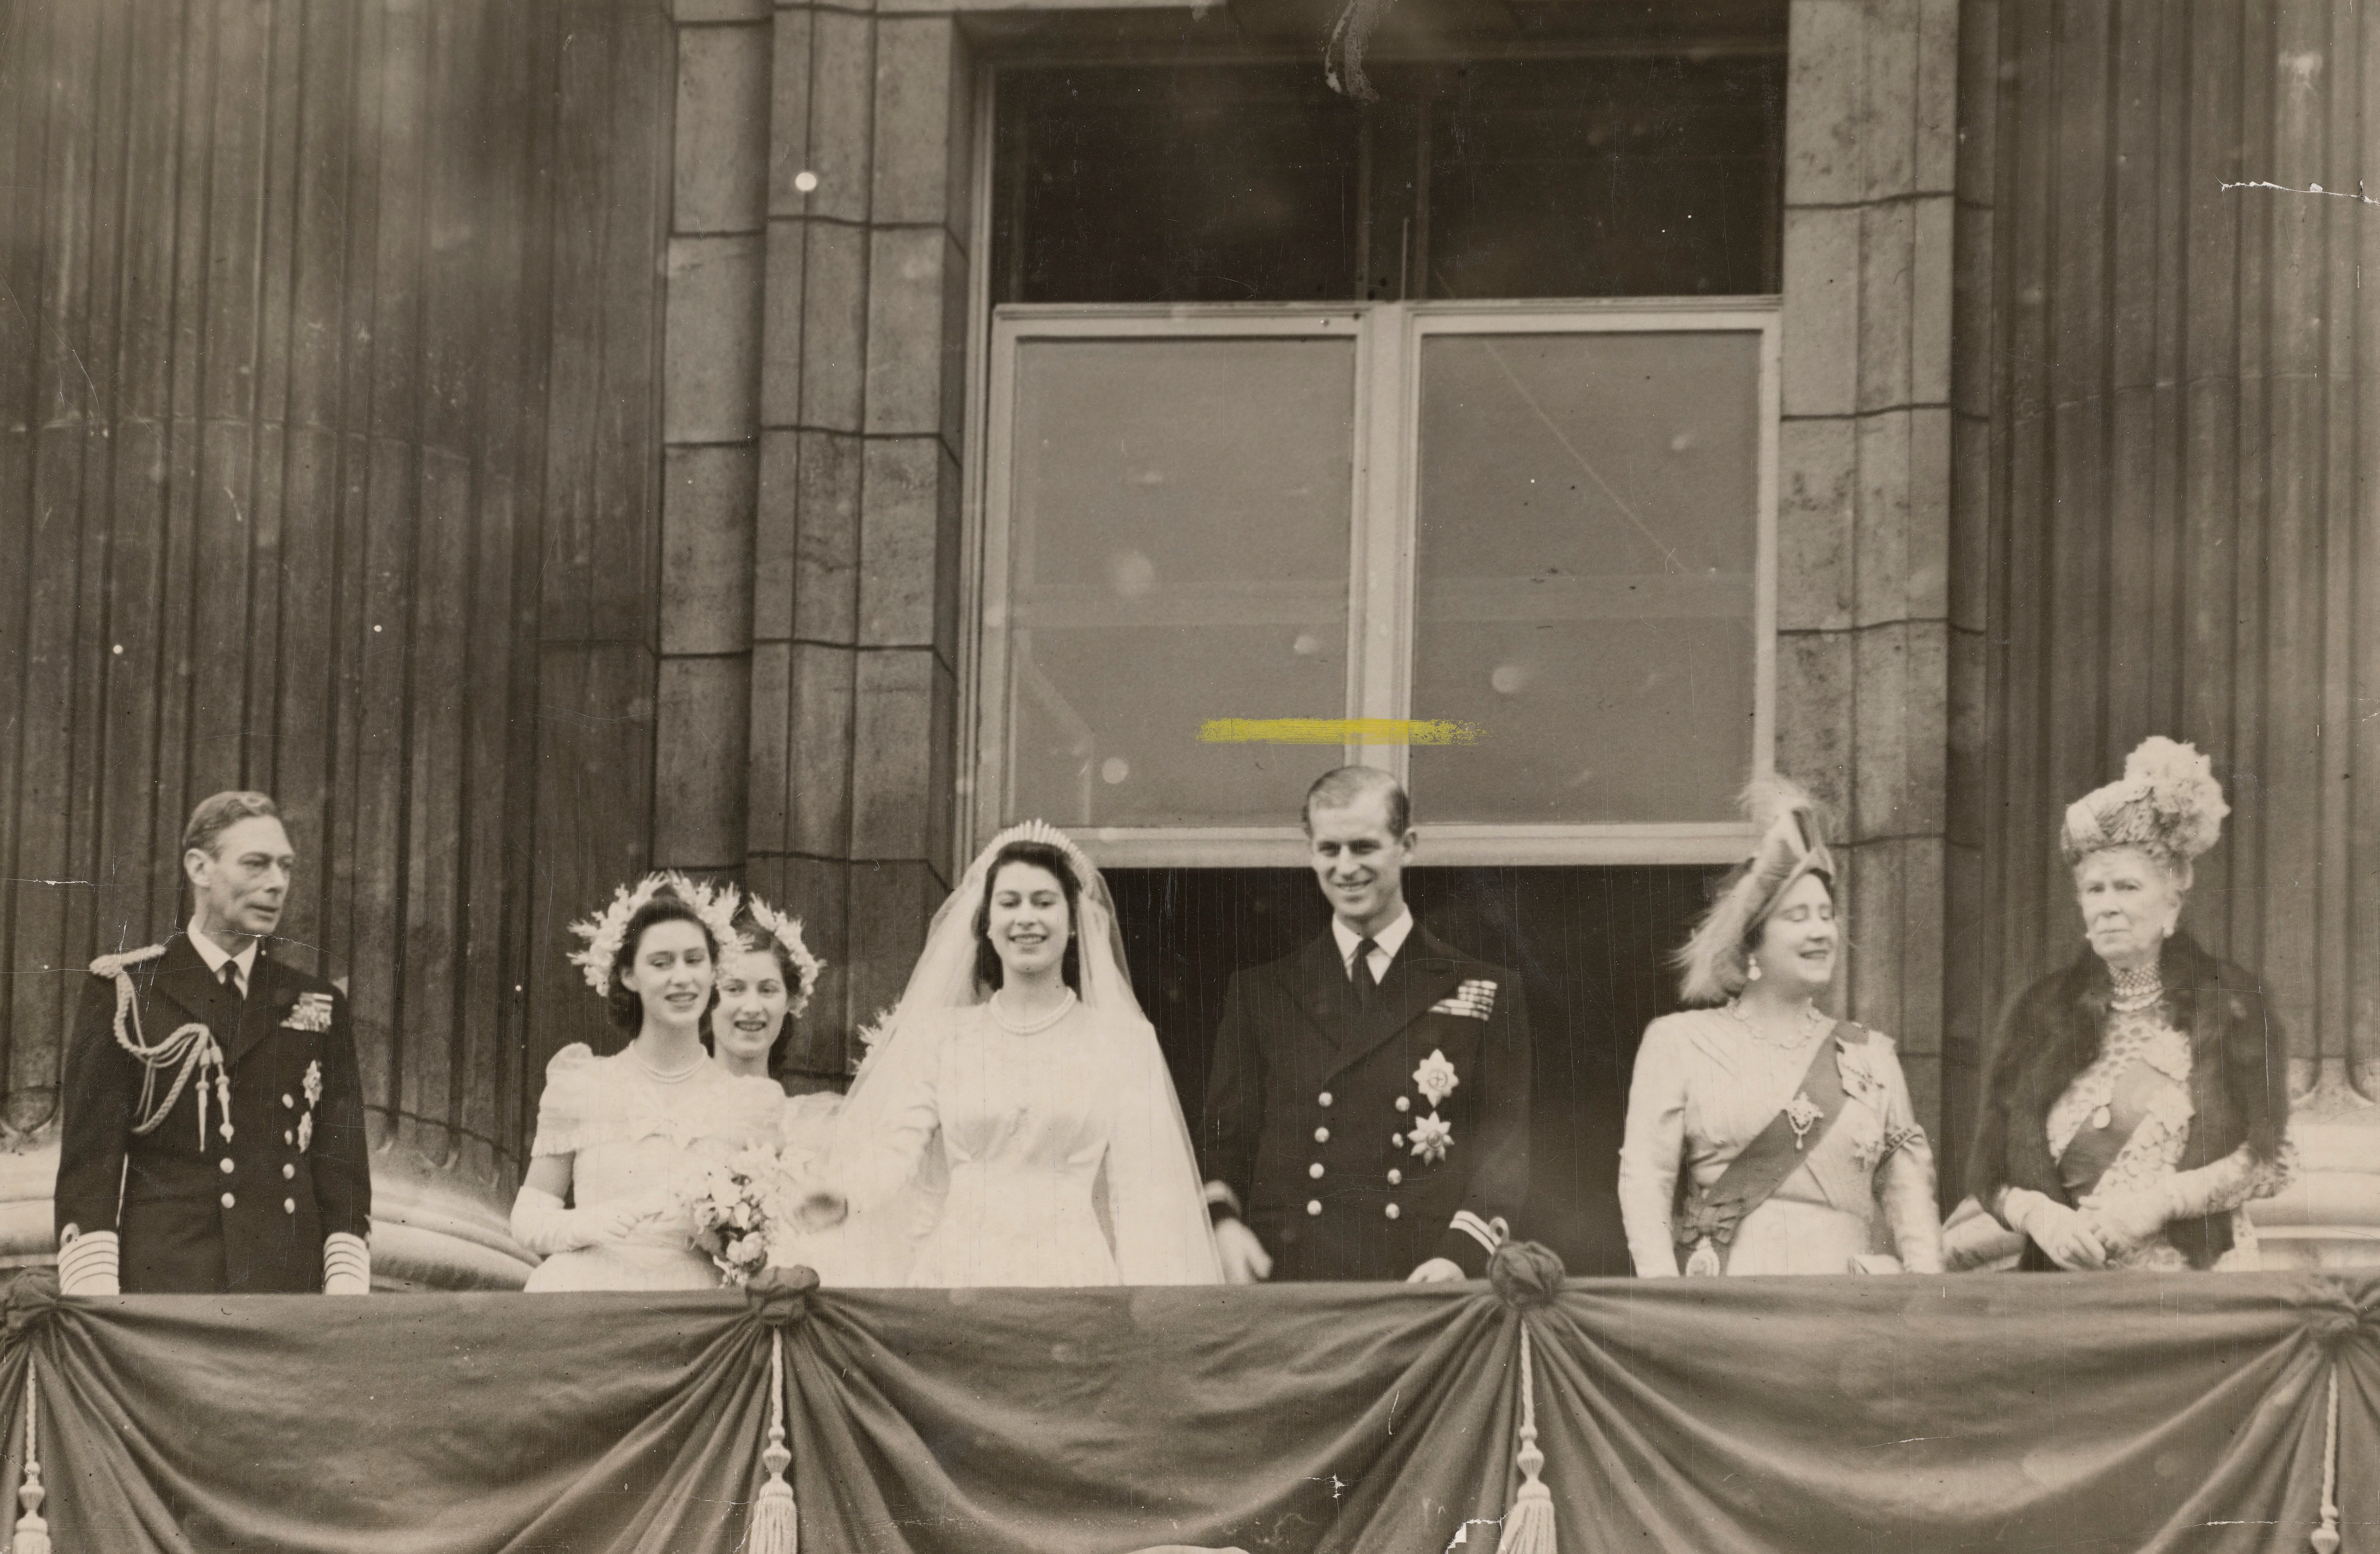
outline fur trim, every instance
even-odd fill
[[[2046,1135],[2047,1111],[2097,1055],[2112,1000],[2112,978],[2104,962],[2087,949],[2075,962],[2032,985],[2011,1003],[1998,1036],[1967,1172],[1969,1190],[1986,1205],[2002,1187],[2025,1187],[2068,1203]],[[2179,1170],[2192,1170],[2226,1157],[2244,1142],[2263,1159],[2277,1158],[2288,1120],[2285,1038],[2258,982],[2247,971],[2208,954],[2186,934],[2176,934],[2165,946],[2160,965],[2169,1019],[2191,1041],[2192,1060],[2190,1091],[2195,1112]],[[2228,1215],[2195,1223],[2177,1222],[2168,1233],[2195,1267],[2206,1267],[2229,1245]]]
[[[1825,812],[1802,787],[1780,775],[1764,774],[1746,786],[1740,803],[1759,834],[1753,856],[1724,880],[1717,898],[1684,945],[1671,958],[1681,975],[1681,996],[1687,1004],[1722,1004],[1741,992],[1746,981],[1747,942],[1784,892],[1804,874],[1818,873],[1833,886],[1835,868],[1824,840]]]

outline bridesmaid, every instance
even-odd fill
[[[799,920],[778,911],[754,894],[735,919],[722,955],[719,978],[720,1002],[708,1021],[708,1038],[721,1065],[733,1074],[775,1080],[795,1022],[808,1007],[822,969],[822,962],[807,948]],[[781,1103],[779,1135],[796,1170],[813,1161],[823,1149],[841,1096],[822,1093],[788,1097]]]
[[[1808,797],[1779,779],[1746,796],[1761,836],[1755,855],[1737,869],[1680,956],[1686,1011],[1654,1021],[1636,1057],[1621,1157],[1619,1194],[1631,1252],[1638,1275],[1791,1273],[1940,1272],[1941,1249],[1932,1156],[1888,1038],[1827,1015],[1818,1005],[1834,978],[1840,946],[1834,868]],[[1869,1251],[1878,1204],[1899,1257]]]

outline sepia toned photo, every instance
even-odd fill
[[[2365,0],[0,0],[0,1554],[2380,1554],[2380,2]]]

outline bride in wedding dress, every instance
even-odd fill
[[[1220,1283],[1221,1277],[1190,1138],[1155,1036],[1131,990],[1104,880],[1062,833],[1036,821],[1004,832],[983,850],[935,918],[927,945],[891,1023],[835,1118],[816,1179],[845,1200],[849,1217],[832,1231],[787,1236],[773,1260],[811,1265],[830,1285],[944,1287]]]

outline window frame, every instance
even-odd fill
[[[1346,718],[1403,718],[1413,678],[1421,345],[1432,335],[1695,332],[1756,334],[1760,346],[1754,619],[1754,724],[1751,776],[1774,770],[1779,457],[1781,426],[1781,310],[1776,297],[1356,303],[1319,308],[1285,304],[1118,305],[1020,304],[984,308],[984,356],[978,482],[969,482],[972,614],[965,692],[972,710],[972,755],[960,797],[963,851],[1000,829],[1009,783],[1007,685],[1014,370],[1018,346],[1035,339],[1353,337],[1355,348]],[[1712,864],[1739,859],[1751,832],[1743,822],[1431,822],[1427,795],[1417,796],[1425,861],[1452,866]],[[1293,817],[1277,826],[1066,827],[1095,860],[1106,867],[1298,867],[1305,861],[1305,840]],[[1406,778],[1410,750],[1402,745],[1348,745],[1343,759]]]

